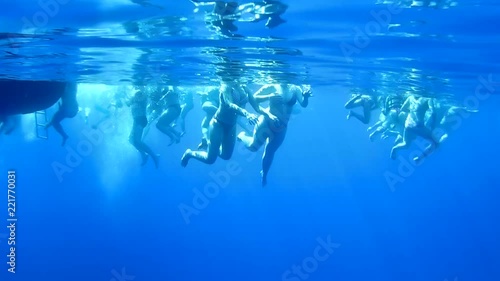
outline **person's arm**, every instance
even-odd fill
[[[231,89],[232,88],[228,87],[223,90],[222,95],[223,101],[220,102],[224,102],[233,110],[239,115],[245,117],[249,116],[249,112],[243,108],[242,108],[234,103],[233,98],[231,92],[227,89]]]
[[[309,96],[310,98],[312,95],[311,89],[305,89],[304,91],[299,87],[295,86],[293,89],[294,93],[296,96],[298,103],[305,109],[308,105]]]
[[[257,116],[254,114],[249,113],[248,111],[241,107],[235,104],[233,101],[232,94],[227,90],[232,88],[228,87],[223,90],[222,97],[225,100],[220,102],[224,102],[233,110],[239,115],[244,117],[248,119],[251,124],[255,124],[257,121]]]
[[[247,95],[248,100],[253,109],[257,112],[261,114],[266,114],[266,113],[263,108],[259,105],[259,103],[256,99],[251,93],[248,89],[248,88],[245,87],[244,89]]]
[[[270,98],[278,95],[276,88],[274,85],[270,84],[271,85],[266,85],[261,87],[258,91],[254,93],[253,97],[255,98],[258,103],[263,102],[269,99]]]
[[[408,108],[410,104],[414,98],[413,96],[409,96],[405,101],[401,107],[401,110],[399,111],[405,112]]]

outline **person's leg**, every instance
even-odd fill
[[[431,154],[439,147],[440,141],[444,141],[447,137],[447,134],[443,135],[440,140],[436,140],[432,133],[432,131],[427,128],[420,128],[419,132],[418,130],[418,135],[422,137],[424,139],[430,142],[430,143],[424,150],[420,156],[417,156],[412,159],[418,164],[424,159]]]
[[[359,94],[355,95],[353,95],[349,101],[345,104],[345,109],[352,109],[356,107],[360,106],[360,99],[361,95]]]
[[[180,141],[180,133],[175,130],[175,129],[171,127],[172,122],[179,116],[180,112],[180,108],[176,107],[170,107],[165,110],[165,111],[161,116],[158,121],[156,125],[157,129],[159,130],[163,133],[170,137],[171,141],[169,145],[172,145],[174,142],[177,143]]]
[[[262,179],[262,184],[264,187],[267,183],[267,176],[273,161],[276,152],[283,142],[285,138],[287,129],[284,129],[274,133],[272,137],[271,137],[266,145],[262,160],[262,169],[261,173]]]
[[[378,126],[369,136],[370,141],[372,141],[373,142],[377,136],[378,136],[385,132],[388,129],[385,126],[381,125],[382,126]]]
[[[213,117],[210,124],[208,144],[207,151],[194,151],[187,149],[181,159],[181,166],[186,167],[190,159],[193,158],[207,164],[213,164],[216,160],[220,152],[220,148],[222,140],[224,133],[224,125],[218,123],[218,121]]]
[[[141,155],[142,159],[142,161],[141,165],[145,165],[147,161],[148,157],[148,155],[151,156],[155,164],[156,168],[158,168],[159,164],[159,155],[155,154],[149,146],[145,144],[142,140],[145,126],[144,126],[143,122],[135,121],[134,122],[130,137],[130,141],[133,146],[138,150]]]
[[[202,136],[202,140],[198,147],[199,150],[206,150],[208,145],[208,136],[210,123],[217,109],[211,102],[206,102],[202,105],[202,109],[206,112],[206,115],[202,121],[201,126]]]
[[[220,149],[220,153],[219,155],[221,159],[225,160],[229,160],[233,154],[236,141],[236,125],[231,128],[227,128],[224,132],[222,140]]]
[[[181,130],[180,135],[181,133],[181,136],[185,134],[185,120],[187,115],[194,107],[194,103],[192,99],[193,98],[187,98],[184,104],[182,105],[179,119],[179,123]]]
[[[138,122],[134,120],[133,124],[129,138],[129,142],[136,148],[141,155],[142,161],[141,165],[144,165],[147,161],[148,156],[147,155],[141,148],[140,144],[142,140],[143,128],[139,126]]]
[[[51,120],[45,127],[47,128],[54,127],[54,128],[58,134],[60,134],[62,138],[62,144],[60,145],[64,146],[68,138],[68,136],[64,130],[60,123],[63,119],[65,119],[64,113],[60,108],[54,115]]]
[[[366,101],[363,105],[363,111],[364,115],[362,120],[360,119],[361,122],[365,124],[369,124],[371,120],[371,115],[373,108],[372,110],[373,103],[367,102]]]
[[[390,157],[395,160],[398,152],[403,149],[409,147],[415,138],[416,137],[414,132],[412,128],[405,128],[403,135],[403,140],[393,146]]]
[[[270,129],[267,125],[267,121],[264,116],[259,116],[258,122],[255,126],[254,131],[252,136],[247,135],[246,132],[242,132],[237,136],[238,140],[242,141],[245,146],[251,151],[257,151],[265,142],[269,136],[268,131],[269,133]]]
[[[67,102],[65,98],[59,105],[59,109],[54,115],[51,121],[47,125],[46,123],[46,128],[53,126],[56,131],[63,137],[62,146],[64,146],[68,138],[68,136],[60,123],[63,120],[67,118],[74,118],[78,114],[79,110],[78,103],[74,100],[69,100],[72,102]]]
[[[362,115],[351,110],[348,115],[348,120],[352,116],[359,120],[360,121],[365,124],[369,124],[364,120],[366,119],[365,115]]]

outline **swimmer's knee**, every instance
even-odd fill
[[[231,156],[232,155],[220,155],[220,158],[224,160],[230,160]],[[214,161],[215,163],[215,160]]]
[[[217,158],[217,156],[213,157],[215,156],[209,156],[206,161],[208,165],[209,164],[214,164]],[[221,156],[222,159],[227,160],[229,159],[225,159],[225,158]]]

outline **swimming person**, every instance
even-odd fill
[[[210,122],[215,114],[219,106],[219,95],[220,89],[216,87],[205,92],[200,93],[202,105],[202,110],[206,113],[201,123],[202,138],[201,142],[198,146],[198,150],[206,150],[208,147],[208,135],[210,124]]]
[[[193,94],[191,90],[187,90],[182,92],[181,97],[182,102],[180,115],[177,122],[179,125],[181,130],[180,135],[182,136],[184,135],[186,130],[185,127],[185,120],[187,115],[194,107],[194,99]]]
[[[309,97],[312,95],[310,89],[302,89],[298,86],[290,84],[272,84],[261,87],[254,95],[255,102],[259,103],[269,101],[269,108],[263,111],[268,113],[260,116],[256,125],[252,136],[248,136],[245,132],[241,132],[238,137],[250,151],[257,151],[266,142],[265,149],[262,159],[262,164],[261,177],[263,187],[267,184],[267,176],[274,158],[276,152],[283,142],[286,136],[287,128],[294,106],[298,102],[304,108],[308,106]]]
[[[442,102],[436,102],[435,104],[436,118],[429,120],[428,126],[433,132],[435,137],[440,133],[439,142],[441,143],[447,139],[450,132],[454,130],[460,123],[461,125],[461,119],[468,116],[471,113],[477,113],[478,110],[466,108],[467,107],[453,105]]]
[[[174,121],[178,118],[181,112],[181,109],[178,90],[173,87],[174,86],[169,86],[168,88],[162,91],[166,92],[163,96],[160,101],[164,101],[165,105],[165,109],[159,118],[156,124],[157,129],[166,135],[170,137],[171,141],[170,140],[169,146],[175,143],[180,143],[181,133],[174,129],[172,125]]]
[[[370,140],[373,142],[376,136],[381,135],[382,139],[386,138],[390,135],[395,135],[398,143],[402,136],[404,129],[404,125],[408,112],[402,112],[401,110],[403,103],[403,97],[399,95],[392,94],[392,95],[387,96],[384,106],[380,114],[379,121],[374,124],[367,129],[369,131],[375,129],[369,136]]]
[[[146,93],[144,88],[138,90],[127,104],[131,108],[131,112],[133,117],[133,124],[129,139],[130,143],[138,150],[141,155],[142,159],[142,166],[146,164],[149,156],[152,158],[157,169],[159,166],[159,155],[155,154],[150,147],[143,142],[143,137],[144,129],[148,123],[146,111],[148,101],[148,97]]]
[[[240,106],[246,102],[248,95],[243,87],[233,82],[223,82],[220,87],[219,100],[219,107],[210,122],[207,151],[193,151],[188,148],[180,160],[183,167],[187,166],[189,160],[193,158],[207,164],[213,164],[218,157],[226,160],[230,159],[233,153],[236,140],[236,127],[238,116],[245,116],[253,126],[257,121],[257,116],[250,113]]]
[[[425,125],[427,112],[431,116],[427,117],[431,119],[435,118],[434,105],[434,99],[425,97],[417,97],[411,94],[405,101],[402,107],[401,111],[405,111],[408,110],[408,114],[405,123],[403,137],[402,141],[393,146],[391,153],[391,158],[396,160],[397,153],[402,149],[409,147],[415,139],[419,136],[430,142],[429,146],[426,147],[420,156],[413,157],[413,159],[417,164],[426,157],[431,154],[433,150],[439,146],[440,142],[434,138],[431,130]]]
[[[52,127],[63,137],[62,146],[64,146],[68,138],[68,136],[60,123],[63,120],[67,118],[72,118],[76,116],[79,111],[79,108],[76,96],[77,94],[77,83],[67,83],[59,105],[58,111],[54,114],[50,122],[44,126],[47,128]]]
[[[346,119],[349,120],[353,116],[365,124],[369,123],[371,119],[371,112],[377,108],[377,99],[369,95],[355,94],[351,98],[345,105],[345,109],[350,109]],[[363,107],[363,113],[362,115],[351,110],[357,107]]]

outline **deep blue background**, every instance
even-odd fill
[[[190,130],[181,144],[167,148],[165,139],[153,130],[147,141],[163,155],[159,172],[151,166],[138,168],[139,157],[132,152],[129,160],[122,158],[112,144],[115,138],[108,136],[73,172],[64,175],[60,184],[50,165],[54,160],[63,163],[67,152],[59,147],[59,140],[55,135],[48,141],[22,142],[14,145],[18,136],[2,139],[2,147],[17,147],[7,154],[1,170],[13,168],[17,171],[18,245],[17,271],[14,280],[112,280],[112,269],[119,271],[123,267],[138,280],[280,280],[283,272],[312,254],[317,244],[316,239],[331,236],[332,241],[342,245],[311,275],[310,280],[440,280],[458,278],[462,280],[493,280],[499,276],[498,211],[497,205],[499,177],[495,161],[500,155],[496,142],[499,133],[496,109],[500,102],[495,96],[479,104],[481,112],[464,121],[443,146],[392,192],[384,179],[384,171],[397,172],[398,161],[389,160],[390,142],[370,143],[363,125],[353,120],[347,121],[342,106],[345,95],[327,95],[336,88],[317,88],[311,106],[291,121],[289,133],[275,160],[267,189],[259,187],[260,152],[250,161],[250,154],[235,153],[234,159],[242,168],[241,174],[231,177],[227,187],[186,224],[178,208],[181,203],[192,205],[193,188],[202,189],[211,180],[209,173],[224,170],[226,163],[218,160],[212,167],[193,162],[185,169],[180,168],[179,159],[186,146],[193,147],[199,139],[197,126],[200,115],[199,108],[187,117]],[[74,147],[82,140],[80,119],[74,119],[69,146]],[[118,166],[119,183],[100,175],[108,173]],[[2,238],[2,253],[7,250]]]
[[[200,140],[199,124],[202,116],[198,105],[188,117],[188,132],[179,145],[167,147],[167,140],[153,128],[146,141],[162,155],[160,170],[155,170],[151,164],[139,168],[139,156],[129,144],[122,130],[107,135],[76,168],[59,182],[51,165],[55,161],[64,163],[68,152],[60,146],[60,139],[51,131],[49,140],[25,140],[22,129],[10,137],[0,136],[0,174],[15,168],[17,175],[17,266],[15,275],[6,272],[7,248],[5,237],[0,236],[0,275],[3,280],[80,280],[111,281],[122,268],[137,280],[157,281],[164,280],[282,280],[282,274],[311,255],[318,244],[317,239],[329,237],[341,246],[311,274],[309,280],[430,280],[500,280],[499,209],[498,205],[500,178],[498,171],[500,124],[498,113],[500,99],[494,95],[479,104],[480,112],[465,120],[441,148],[392,191],[384,176],[386,172],[397,173],[400,162],[389,159],[391,141],[370,142],[365,126],[354,120],[347,121],[343,105],[349,96],[349,89],[332,84],[325,86],[312,85],[315,96],[308,107],[291,121],[286,141],[280,149],[269,177],[269,186],[262,189],[259,176],[261,151],[255,154],[236,149],[233,159],[242,172],[229,178],[231,183],[187,224],[179,211],[179,204],[192,204],[195,188],[200,190],[213,179],[208,174],[224,172],[227,162],[220,160],[210,167],[193,161],[184,170],[178,163],[186,147],[194,148]],[[475,92],[477,75],[493,74],[496,81],[500,80],[496,34],[496,10],[483,1],[486,8],[466,6],[448,10],[411,9],[395,18],[395,22],[407,23],[412,20],[424,20],[428,24],[402,29],[408,32],[428,34],[458,34],[454,40],[442,41],[429,37],[384,36],[373,38],[370,46],[362,51],[358,58],[409,57],[411,61],[401,61],[401,71],[411,66],[437,76],[453,72],[456,100],[460,103]],[[288,24],[273,35],[295,39],[282,44],[302,50],[307,58],[321,67],[310,69],[312,75],[330,73],[348,76],[368,65],[321,62],[326,54],[342,57],[336,40],[328,41],[328,36],[343,34],[349,39],[351,28],[371,20],[369,13],[374,1],[359,1],[343,9],[344,2],[328,4],[317,1],[289,1]],[[70,6],[50,22],[55,26],[71,26],[99,22],[108,16],[117,20],[129,19],[130,6],[113,13],[93,14],[91,3],[78,7]],[[21,16],[35,12],[37,8],[25,5],[27,1],[9,2],[10,12],[2,14],[2,30],[15,30]],[[80,117],[65,122],[71,137],[67,146],[73,149],[86,138],[82,133],[87,128]],[[170,14],[191,13],[192,5],[183,3],[177,11],[166,9]],[[33,120],[26,118],[23,132],[32,132]],[[314,49],[300,39],[320,39]],[[241,33],[252,34],[252,26],[241,26]],[[363,87],[375,86],[360,78]],[[123,123],[131,122],[129,115],[124,115]],[[368,70],[383,71],[370,64]],[[0,225],[0,235],[8,232]],[[149,16],[147,11],[136,18]],[[399,71],[397,63],[391,70]]]

